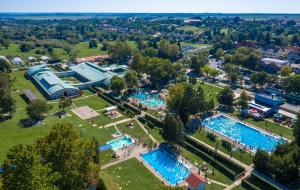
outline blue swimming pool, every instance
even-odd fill
[[[274,150],[278,144],[284,143],[286,141],[278,136],[274,136],[266,133],[254,128],[236,121],[230,118],[223,115],[219,115],[219,116],[213,118],[207,119],[203,121],[204,126],[220,133],[234,140],[238,141],[242,144],[248,147],[252,147],[250,148],[255,151],[260,148],[261,149],[269,152]]]
[[[176,185],[176,183],[179,183],[187,178],[191,172],[187,165],[186,165],[173,156],[165,150],[163,148],[159,148],[155,150],[154,150],[142,155],[142,159],[144,160],[156,171],[171,185]]]
[[[152,92],[143,91],[139,91],[141,92],[137,92],[130,94],[132,95],[128,96],[134,99],[138,100],[138,102],[145,106],[149,107],[150,108],[159,108],[164,107],[166,103],[164,99],[160,97],[160,94],[156,92],[150,93]]]
[[[134,143],[134,140],[128,136],[126,134],[125,136],[115,139],[106,143],[106,144],[111,146],[114,151],[115,149],[115,151],[123,147],[129,146],[130,145]]]

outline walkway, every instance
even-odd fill
[[[104,125],[104,128],[106,128],[117,125],[128,122],[132,121],[132,118],[127,118],[125,119],[111,123]]]
[[[148,131],[141,122],[137,119],[134,120],[138,123],[138,124],[145,132],[153,142],[158,143],[158,142]]]

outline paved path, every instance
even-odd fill
[[[104,125],[104,128],[106,128],[117,125],[128,122],[132,121],[132,118],[127,118],[125,119],[111,123]]]
[[[156,139],[151,135],[141,122],[137,119],[134,120],[138,123],[138,124],[145,132],[153,142],[158,143]]]
[[[237,180],[229,186],[224,189],[225,190],[230,190],[236,187],[237,186],[239,186],[241,184],[242,180],[250,176],[253,170],[252,166],[248,171],[247,169],[245,175],[241,178]]]

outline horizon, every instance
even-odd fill
[[[215,14],[219,13],[228,14],[249,14],[253,13],[270,14],[300,14],[300,5],[297,5],[294,0],[279,1],[275,0],[252,0],[250,4],[248,0],[213,0],[209,1],[199,0],[188,0],[184,1],[174,0],[154,0],[150,2],[143,0],[114,0],[107,2],[104,0],[91,0],[87,1],[75,0],[68,0],[62,1],[58,0],[46,1],[39,1],[29,0],[25,1],[17,0],[10,0],[1,4],[0,11],[2,13],[200,13],[198,14],[209,13]]]

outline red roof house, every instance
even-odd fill
[[[188,184],[188,190],[204,190],[206,186],[206,184],[207,182],[203,176],[193,173],[191,173],[185,180]]]

